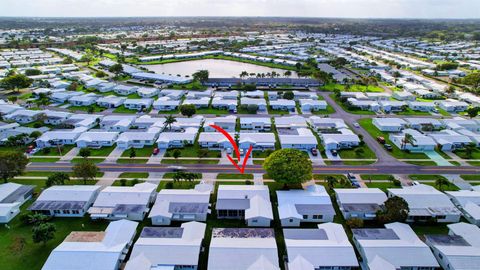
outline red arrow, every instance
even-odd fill
[[[213,128],[224,135],[229,141],[234,149],[235,152],[239,163],[241,160],[240,151],[238,146],[234,139],[233,139],[229,133],[222,128],[216,125],[211,125],[209,126]],[[254,148],[251,144],[246,154],[241,167],[233,159],[228,153],[227,157],[230,161],[240,172],[242,174],[244,173],[246,165],[247,162],[253,149]]]

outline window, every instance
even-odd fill
[[[62,212],[59,210],[54,210],[54,212],[53,210],[54,214],[59,214]]]
[[[323,215],[313,215],[313,219],[315,219],[319,220],[323,218]]]
[[[81,213],[77,210],[72,210],[72,214],[78,214]]]
[[[439,215],[441,216],[437,216],[437,220],[446,219],[446,216],[444,215]]]
[[[63,213],[66,214],[70,214],[70,210],[63,210]]]
[[[303,219],[308,219],[308,215],[303,215]]]
[[[289,219],[289,222],[292,223],[293,221],[293,219]]]

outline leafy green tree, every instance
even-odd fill
[[[476,71],[478,72],[473,72],[467,75],[461,80],[464,84],[472,86],[474,89],[478,89],[480,85],[480,72]]]
[[[53,239],[54,239],[56,231],[56,226],[52,223],[42,223],[37,225],[32,228],[32,238],[34,243],[43,243],[45,246],[47,242]]]
[[[178,159],[181,155],[182,154],[180,150],[179,149],[175,149],[172,154],[172,156],[176,159]]]
[[[8,76],[0,81],[0,87],[9,90],[16,90],[29,87],[32,84],[33,80],[22,74],[15,74]]]
[[[130,148],[129,155],[130,159],[132,159],[136,157],[137,156],[135,148]]]
[[[99,78],[103,78],[107,76],[108,75],[104,72],[100,70],[96,72],[95,75],[95,76]]]
[[[55,185],[64,185],[65,183],[66,182],[70,180],[70,178],[68,174],[63,172],[56,172],[49,176],[46,181],[46,187],[49,187]]]
[[[77,82],[72,82],[67,88],[68,91],[76,91],[78,87],[79,86]]]
[[[287,91],[283,94],[283,98],[288,100],[292,100],[294,99],[294,95],[293,91]]]
[[[32,213],[34,214],[24,214],[21,216],[20,217],[21,222],[26,225],[36,225],[47,222],[50,218],[51,217],[42,214],[36,213]]]
[[[358,218],[352,218],[348,220],[347,219],[346,224],[351,228],[360,228],[364,227],[364,221],[362,219]]]
[[[196,109],[194,105],[192,104],[185,104],[180,106],[180,111],[182,115],[189,117],[193,116],[196,112]]]
[[[303,183],[312,179],[312,164],[309,158],[302,151],[294,149],[282,149],[274,152],[269,156],[265,160],[263,167],[271,178],[278,182],[286,185]]]
[[[480,111],[480,107],[471,107],[466,110],[468,111],[466,111],[470,118],[474,118],[474,117],[478,116],[478,115]]]
[[[124,71],[123,69],[123,65],[119,63],[117,63],[109,67],[109,71],[117,75],[117,76]]]
[[[377,211],[377,220],[383,224],[387,223],[396,222],[404,222],[408,215],[409,209],[408,204],[403,198],[396,196],[387,199],[384,204],[383,210]]]
[[[88,158],[91,154],[91,150],[90,149],[85,147],[86,148],[81,148],[79,151],[79,155],[84,158]]]
[[[333,189],[338,182],[337,178],[333,176],[329,175],[325,178],[325,182],[326,181],[329,188],[332,189]]]
[[[200,70],[192,74],[192,77],[195,78],[193,79],[202,83],[206,82],[209,78],[209,71],[207,70]]]
[[[14,151],[0,151],[0,177],[4,180],[5,184],[9,179],[22,174],[25,168],[28,163],[28,159],[22,152]]]
[[[471,159],[473,155],[473,153],[476,148],[476,144],[472,142],[468,144],[464,147],[465,154],[467,158],[467,159]]]
[[[81,162],[74,165],[73,168],[73,176],[82,179],[84,182],[84,184],[87,184],[87,181],[91,180],[95,180],[96,176],[99,171],[99,168],[92,162],[88,160],[82,160]]]
[[[42,74],[42,72],[40,70],[36,69],[28,69],[26,70],[25,71],[25,75],[28,76],[34,76]]]
[[[444,186],[450,186],[450,182],[447,179],[440,177],[435,180],[435,186],[441,191],[443,191]]]
[[[258,105],[254,104],[248,104],[246,108],[246,109],[249,114],[253,114],[257,113],[258,109],[259,109]]]

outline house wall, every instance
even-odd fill
[[[300,219],[292,218],[284,218],[286,219],[281,219],[281,223],[282,227],[299,227],[300,225]]]
[[[246,222],[249,227],[269,227],[272,220],[261,217],[254,217],[256,218],[247,219]]]
[[[5,224],[9,222],[16,216],[20,213],[20,208],[19,210],[20,205],[18,205],[13,207],[12,207],[9,212],[4,215],[0,216],[0,224]]]

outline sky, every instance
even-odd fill
[[[161,17],[166,16],[270,16],[293,17],[336,17],[359,18],[480,18],[480,0],[0,0],[0,16],[56,17],[126,17],[149,16]]]

